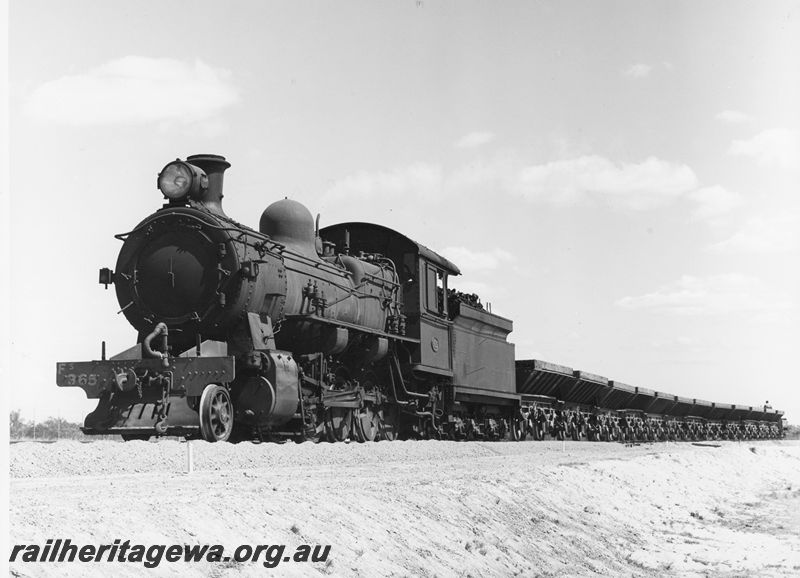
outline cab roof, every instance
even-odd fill
[[[371,237],[370,251],[386,254],[390,252],[386,249],[380,249],[384,245],[388,247],[396,247],[402,245],[414,248],[419,256],[447,271],[450,275],[460,275],[460,270],[454,263],[423,245],[394,230],[384,226],[365,222],[349,222],[337,224],[322,228],[319,233],[323,239],[335,241],[344,238],[344,230],[350,231],[351,241],[355,247],[362,245],[365,237]],[[376,243],[377,239],[381,240],[380,244]]]

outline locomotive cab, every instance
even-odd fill
[[[406,325],[405,335],[419,341],[419,345],[407,352],[412,370],[452,377],[451,336],[453,323],[448,317],[447,288],[449,275],[459,275],[460,271],[456,265],[426,247],[391,229],[375,224],[353,222],[328,226],[319,231],[324,243],[332,243],[341,253],[359,255],[369,259],[378,255],[386,257],[396,265],[402,289],[402,302]]]
[[[447,407],[447,416],[443,415],[445,433],[457,439],[464,437],[488,438],[501,437],[511,416],[520,400],[515,390],[514,365],[514,345],[506,340],[514,325],[511,321],[483,309],[477,297],[459,293],[449,288],[450,277],[460,275],[460,269],[452,262],[421,244],[395,231],[379,225],[357,222],[328,226],[319,232],[324,244],[333,244],[341,251],[364,255],[384,255],[397,264],[398,274],[403,290],[403,311],[406,318],[406,336],[415,341],[403,343],[398,352],[407,372],[406,378],[414,389],[437,397],[437,405]]]

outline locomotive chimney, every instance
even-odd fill
[[[201,203],[207,208],[213,212],[226,216],[222,208],[221,203],[223,196],[223,185],[224,173],[231,165],[223,156],[210,154],[189,155],[185,161],[203,170],[206,174],[208,178],[208,188],[198,200]]]

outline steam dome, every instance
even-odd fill
[[[260,219],[259,229],[261,233],[269,236],[272,240],[284,244],[309,255],[315,255],[315,231],[314,218],[308,209],[299,202],[287,198],[273,203],[264,210]]]

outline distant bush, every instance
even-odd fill
[[[793,439],[795,440],[800,439],[800,425],[788,425],[785,431],[786,434],[785,439]]]
[[[50,417],[43,421],[32,421],[24,419],[21,414],[20,410],[11,410],[10,415],[10,441],[29,440],[53,440],[64,439],[79,440],[102,439],[120,439],[119,436],[86,436],[80,429],[82,424],[68,421],[67,419]]]

